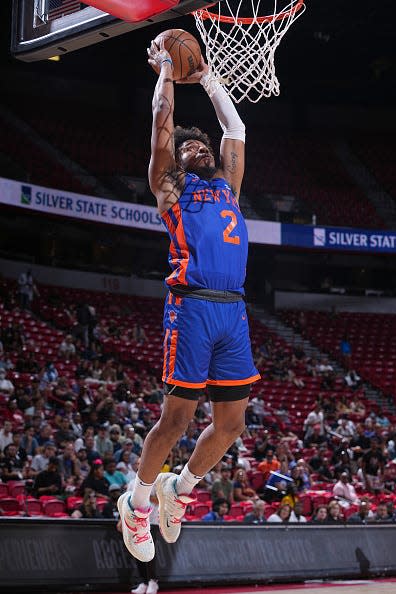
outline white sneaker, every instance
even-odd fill
[[[177,495],[176,488],[177,475],[173,473],[160,473],[157,478],[156,483],[156,490],[159,503],[159,524],[161,533],[165,541],[169,543],[174,543],[179,538],[181,527],[181,520],[185,514],[186,508],[189,504],[195,501],[195,498],[183,494]]]
[[[149,516],[152,510],[149,508],[144,510],[140,509],[133,509],[130,504],[131,493],[127,492],[118,497],[117,505],[122,525],[122,531],[124,543],[130,554],[140,561],[145,562],[151,561],[154,557],[155,553],[155,549],[152,537],[150,531],[150,527]]]
[[[147,587],[146,594],[157,594],[159,588],[156,580],[150,580]]]
[[[147,592],[147,586],[145,583],[141,583],[137,588],[131,590],[131,593],[134,594],[146,594]]]

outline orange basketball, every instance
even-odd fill
[[[200,63],[201,57],[201,49],[197,40],[193,35],[182,29],[169,29],[159,34],[154,40],[158,47],[162,37],[165,41],[164,45],[166,50],[170,53],[174,65],[173,79],[178,80],[192,74],[197,68]]]

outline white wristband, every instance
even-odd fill
[[[223,138],[235,139],[245,142],[245,127],[231,99],[221,84],[210,71],[201,77],[200,82],[210,98],[215,109],[218,119],[223,131]]]
[[[213,74],[209,71],[201,77],[200,82],[210,98],[212,98],[215,93],[221,86],[220,82],[219,82]]]

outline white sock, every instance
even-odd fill
[[[150,496],[154,483],[148,484],[141,480],[137,474],[136,478],[134,488],[131,499],[133,509],[146,509],[150,507]]]
[[[190,494],[196,485],[203,477],[191,473],[188,467],[187,463],[178,477],[176,483],[176,490],[179,495],[184,494]]]

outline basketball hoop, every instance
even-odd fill
[[[258,102],[261,98],[280,94],[280,85],[275,73],[274,54],[283,37],[291,25],[305,10],[304,0],[270,0],[274,3],[272,14],[260,17],[260,5],[265,3],[260,0],[251,0],[251,7],[247,9],[248,0],[240,0],[234,1],[224,0],[219,2],[216,11],[212,12],[207,9],[201,9],[193,13],[198,30],[205,45],[207,61],[215,77],[224,85],[227,92],[237,104],[245,98],[254,103]],[[246,11],[250,13],[247,17]]]

